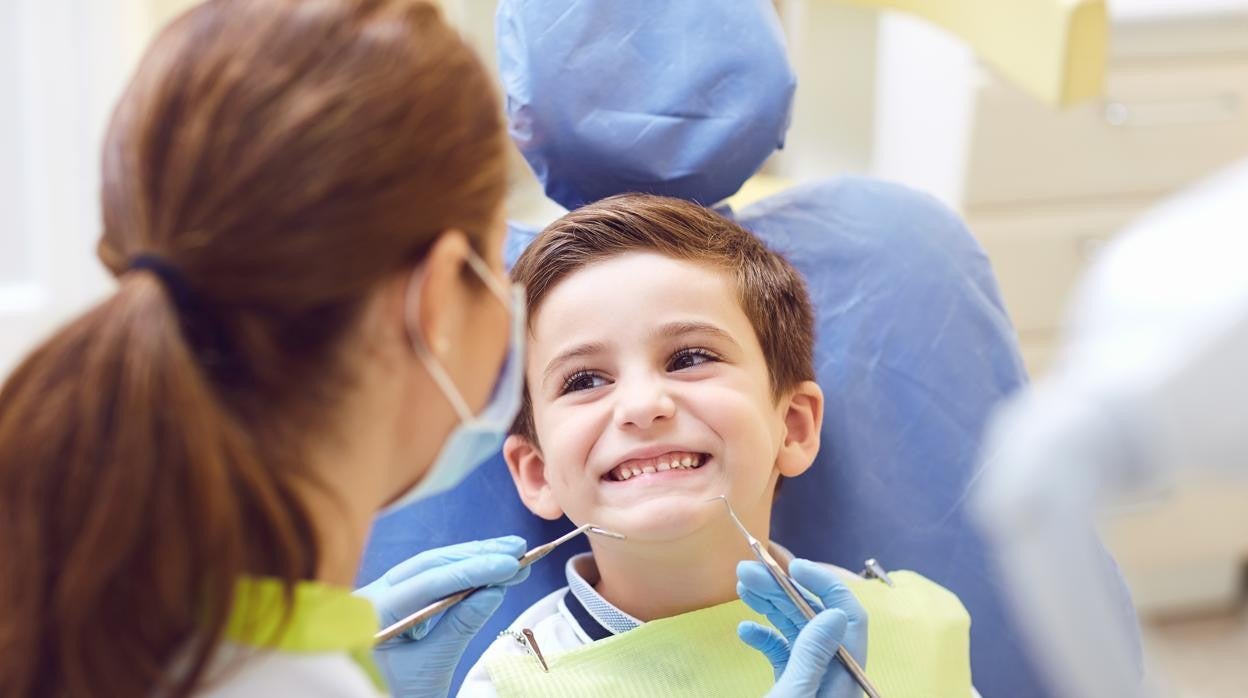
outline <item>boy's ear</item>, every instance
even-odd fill
[[[823,415],[824,397],[821,389],[818,384],[812,381],[804,381],[793,390],[788,399],[783,416],[785,431],[777,462],[779,473],[786,477],[794,477],[803,473],[811,466],[820,448],[820,434]]]
[[[509,435],[505,441],[503,447],[503,455],[521,499],[528,509],[538,516],[548,520],[555,520],[563,515],[562,509],[556,501],[545,475],[545,463],[540,451],[528,438],[518,435]]]

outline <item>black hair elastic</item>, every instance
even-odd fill
[[[201,304],[181,273],[172,265],[157,255],[149,253],[145,253],[134,256],[129,263],[127,271],[147,270],[153,273],[159,280],[171,297],[179,314],[188,319],[197,314],[201,308]]]
[[[153,253],[141,253],[132,258],[127,267],[127,271],[145,270],[155,275],[171,298],[176,310],[185,337],[202,361],[213,364],[222,364],[230,356],[230,346],[223,327],[200,297],[192,288],[182,273],[168,261]]]

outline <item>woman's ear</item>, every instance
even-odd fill
[[[548,520],[560,519],[564,512],[555,499],[545,475],[545,463],[540,451],[527,437],[516,435],[510,435],[503,444],[503,455],[521,499],[528,509],[538,516]]]
[[[783,415],[785,431],[783,441],[777,461],[777,468],[780,474],[786,477],[794,477],[803,473],[811,466],[820,449],[820,434],[823,416],[824,398],[822,391],[818,384],[812,381],[803,381],[792,392],[787,399]]]
[[[411,273],[406,293],[409,298],[418,294],[419,303],[405,304],[405,312],[410,314],[405,320],[408,332],[416,332],[434,357],[445,364],[456,333],[465,320],[462,316],[466,303],[454,302],[455,296],[465,294],[467,288],[462,279],[462,269],[470,248],[467,238],[460,230],[448,230],[437,237],[430,247],[419,268]]]

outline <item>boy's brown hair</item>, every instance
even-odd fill
[[[813,355],[813,313],[802,277],[782,256],[766,248],[758,238],[734,222],[706,208],[681,199],[641,194],[624,194],[601,200],[568,213],[542,231],[520,257],[511,272],[512,280],[525,285],[530,329],[544,299],[562,280],[592,264],[632,252],[654,252],[678,260],[709,266],[727,273],[736,283],[738,299],[758,338],[769,370],[774,397],[779,397],[805,380],[814,380]],[[526,387],[522,407],[511,431],[537,444],[530,395]]]

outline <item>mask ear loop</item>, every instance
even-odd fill
[[[432,353],[423,338],[417,325],[414,330],[412,310],[416,307],[418,316],[420,294],[422,289],[421,278],[424,269],[423,265],[412,271],[405,296],[405,329],[412,347],[463,423],[473,420],[475,415],[445,369]],[[511,306],[508,292],[479,255],[470,248],[466,261],[509,312],[514,312]]]
[[[470,421],[474,416],[471,410],[445,369],[428,348],[418,326],[414,319],[419,317],[419,303],[422,285],[423,265],[413,271],[408,284],[404,312],[406,333],[414,351],[457,414],[461,423]],[[417,312],[413,316],[413,308]]]
[[[470,248],[466,260],[469,265],[510,312],[510,298],[511,294],[476,251]]]

